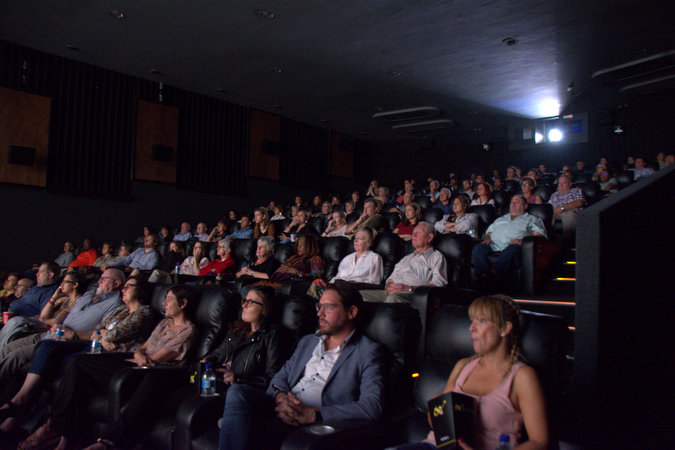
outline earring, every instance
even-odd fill
[[[500,336],[503,337],[506,335],[503,333],[501,333]]]

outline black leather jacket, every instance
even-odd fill
[[[235,382],[248,384],[265,389],[272,378],[290,356],[292,351],[289,337],[277,327],[272,326],[257,331],[247,338],[244,337],[244,333],[228,333],[220,346],[205,357],[205,361],[221,365],[231,360],[231,368],[234,374]]]

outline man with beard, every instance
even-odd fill
[[[85,292],[72,306],[63,323],[65,331],[63,340],[89,340],[95,327],[121,304],[120,290],[125,280],[124,274],[116,269],[107,269],[100,277],[96,291]],[[55,327],[48,331],[35,334],[10,342],[0,350],[0,386],[4,386],[17,371],[28,367],[38,345],[43,340],[55,339]]]
[[[362,303],[362,298],[358,291],[348,284],[338,282],[327,287],[316,306],[319,320],[319,331],[301,339],[294,353],[272,380],[266,392],[244,384],[234,384],[227,392],[220,437],[219,448],[232,450],[250,448],[279,448],[284,438],[298,426],[317,422],[350,419],[376,419],[381,415],[383,407],[383,352],[381,346],[360,333],[356,328],[355,321]]]

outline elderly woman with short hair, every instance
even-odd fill
[[[256,259],[252,265],[244,267],[235,274],[236,278],[241,278],[243,276],[247,276],[262,279],[268,279],[276,271],[280,264],[273,256],[274,252],[274,239],[269,236],[264,236],[257,240]]]

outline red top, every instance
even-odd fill
[[[83,266],[92,266],[95,261],[98,257],[97,249],[91,249],[87,250],[80,253],[75,260],[72,261],[68,266],[69,268]]]
[[[232,272],[235,266],[235,262],[233,258],[228,254],[225,260],[221,260],[220,258],[216,258],[203,268],[199,271],[199,276],[204,276],[211,273],[217,274],[222,273]]]

